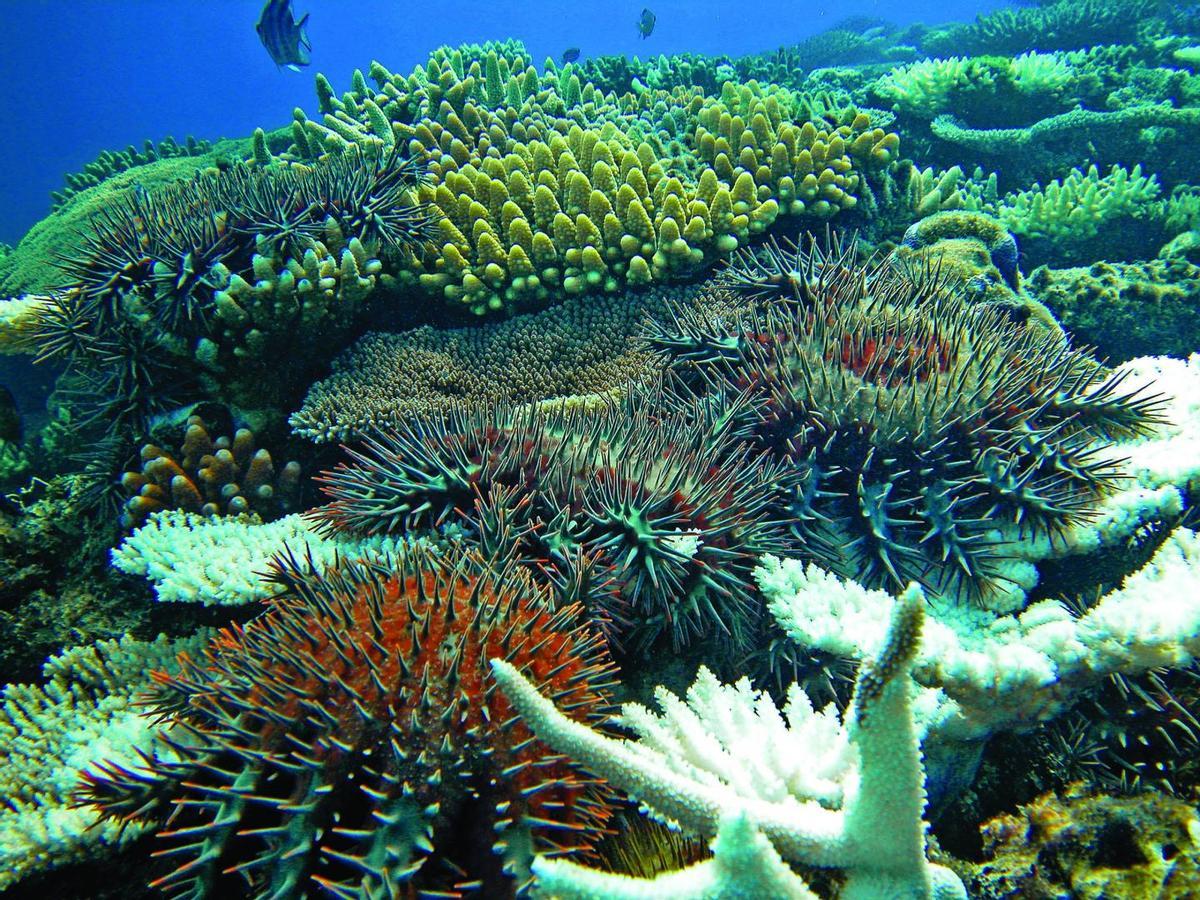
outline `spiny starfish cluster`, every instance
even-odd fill
[[[151,710],[164,720],[163,739],[172,751],[132,769],[107,764],[87,774],[78,799],[112,817],[159,824],[157,854],[178,864],[154,883],[175,896],[299,897],[318,887],[337,897],[398,896],[404,891],[433,891],[444,897],[481,889],[486,896],[506,896],[523,886],[531,852],[558,854],[589,850],[605,831],[610,793],[537,742],[493,684],[489,660],[507,659],[582,721],[601,722],[613,671],[598,635],[579,624],[579,607],[551,608],[548,596],[513,566],[495,572],[473,557],[451,562],[414,551],[385,566],[344,562],[319,574],[292,557],[278,559],[274,575],[284,592],[261,617],[221,632],[200,659],[182,659],[179,673],[159,676]]]

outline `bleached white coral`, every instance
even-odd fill
[[[644,879],[598,871],[566,860],[541,857],[531,867],[538,883],[534,895],[566,900],[816,900],[816,896],[784,862],[770,842],[753,824],[745,814],[738,813],[723,817],[712,845],[713,858],[676,872],[665,873],[653,879]]]
[[[361,538],[324,535],[297,513],[265,524],[252,516],[210,517],[177,511],[156,512],[111,553],[113,565],[126,573],[145,576],[154,583],[157,600],[168,602],[192,602],[207,605],[236,605],[262,600],[271,594],[265,577],[272,558],[288,549],[302,559],[307,553],[317,565],[329,565],[336,557],[373,560],[392,555],[409,541],[405,538],[384,536]]]
[[[966,605],[934,605],[914,665],[914,677],[925,687],[941,690],[953,705],[939,719],[940,737],[980,738],[997,730],[1044,722],[1072,703],[1081,692],[1114,672],[1132,676],[1154,667],[1188,665],[1200,655],[1200,539],[1195,532],[1179,527],[1163,543],[1148,563],[1079,617],[1054,600],[1041,601],[1014,615],[1000,615]],[[766,558],[756,573],[770,610],[786,634],[802,646],[861,660],[886,628],[896,601],[883,591],[867,589],[798,561]],[[850,624],[843,628],[842,610]]]
[[[154,742],[153,722],[136,709],[135,697],[149,687],[151,670],[172,668],[178,652],[196,650],[206,638],[202,635],[174,642],[162,637],[148,643],[128,637],[75,648],[50,658],[44,666],[45,685],[7,685],[0,696],[0,892],[28,875],[104,850],[138,834],[140,829],[111,821],[98,824],[95,810],[74,808],[69,800],[81,770],[102,759],[130,765],[138,762],[137,749],[150,750]]]
[[[843,722],[832,705],[818,712],[802,689],[793,684],[782,714],[766,694],[752,690],[746,680],[725,686],[703,668],[685,701],[661,689],[656,694],[662,713],[654,713],[638,704],[626,704],[618,722],[637,735],[638,740],[619,740],[600,734],[562,714],[509,664],[493,659],[495,679],[539,738],[621,789],[660,818],[701,836],[714,837],[731,816],[745,816],[786,862],[843,869],[847,878],[840,897],[852,898],[914,897],[965,897],[957,877],[925,860],[924,779],[912,704],[913,685],[908,675],[924,615],[923,600],[914,586],[896,604],[878,656],[861,667],[851,711]],[[555,877],[581,876],[579,868],[550,867]],[[694,883],[681,877],[680,885],[699,883],[703,875],[693,869]],[[665,896],[645,885],[647,892],[625,896]],[[743,841],[753,841],[753,833],[742,831]]]

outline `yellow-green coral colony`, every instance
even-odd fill
[[[569,64],[560,70],[549,60],[541,75],[529,64],[519,43],[436,51],[427,64],[405,78],[374,62],[369,70],[375,89],[356,71],[352,89],[339,99],[322,75],[317,82],[323,122],[312,121],[296,110],[291,153],[305,159],[361,145],[384,148],[405,142],[410,155],[425,158],[430,176],[418,196],[442,214],[436,252],[400,278],[481,314],[504,307],[541,304],[556,295],[606,291],[688,277],[771,226],[780,215],[827,219],[856,206],[863,174],[881,169],[898,156],[899,139],[860,113],[835,126],[802,121],[801,102],[789,91],[726,83],[719,98],[705,98],[698,89],[649,90],[621,95],[601,93]]]

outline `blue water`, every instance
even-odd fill
[[[844,0],[835,4],[760,0],[732,2],[652,1],[658,20],[652,37],[641,41],[635,27],[643,0],[583,3],[557,1],[417,3],[400,0],[302,0],[294,5],[298,16],[309,12],[313,65],[299,74],[275,68],[254,31],[260,0],[129,0],[125,2],[5,0],[0,6],[0,118],[5,128],[5,164],[0,170],[0,241],[12,243],[49,211],[49,193],[62,187],[64,173],[78,171],[102,151],[164,138],[244,136],[256,127],[286,124],[294,106],[314,113],[313,73],[324,72],[339,91],[347,87],[352,71],[377,59],[394,72],[409,71],[439,45],[514,37],[523,41],[537,63],[576,45],[585,55],[697,52],[735,56],[795,43],[850,16],[867,15],[901,23],[967,20],[1005,5],[997,0],[915,0],[902,4],[865,0]]]

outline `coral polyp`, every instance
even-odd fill
[[[701,371],[703,385],[725,385],[752,394],[750,430],[759,446],[790,463],[795,482],[789,505],[792,536],[826,565],[869,584],[898,589],[915,579],[935,590],[959,586],[976,595],[989,593],[1003,582],[1001,543],[1014,537],[1053,534],[1088,517],[1096,502],[1118,482],[1117,468],[1098,451],[1105,441],[1143,432],[1156,422],[1158,400],[1144,391],[1128,391],[1097,362],[1053,333],[1025,328],[997,310],[969,304],[959,287],[932,263],[906,264],[893,257],[860,263],[853,250],[834,241],[827,249],[770,245],[761,255],[736,257],[725,280],[725,314],[659,325],[650,340],[689,372]]]
[[[319,573],[289,555],[276,561],[274,576],[283,593],[261,618],[220,632],[199,659],[182,658],[178,674],[159,676],[151,710],[166,721],[163,736],[174,756],[144,757],[144,769],[104,765],[84,776],[78,800],[98,807],[106,816],[156,825],[159,855],[175,864],[154,883],[174,896],[302,897],[320,888],[336,897],[431,895],[454,897],[474,890],[493,898],[522,890],[532,853],[588,852],[604,833],[609,811],[607,790],[536,741],[492,682],[489,660],[508,659],[583,722],[600,723],[613,670],[598,636],[579,624],[579,607],[554,608],[521,570],[490,570],[478,558],[440,559],[415,550],[385,565],[344,562]]]

